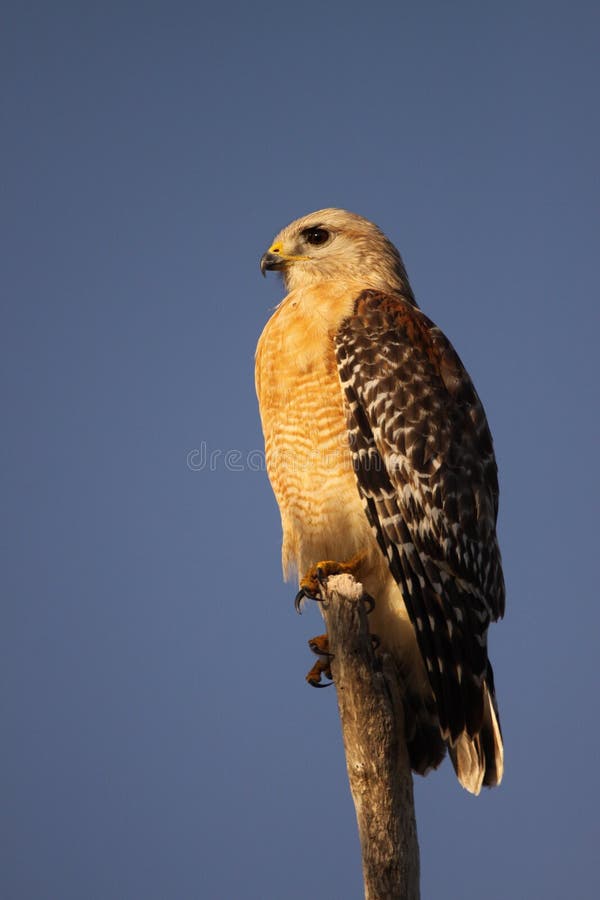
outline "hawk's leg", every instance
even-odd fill
[[[357,577],[360,568],[366,557],[366,553],[358,553],[350,559],[344,562],[339,562],[330,560],[322,561],[311,567],[300,582],[300,589],[295,599],[296,612],[301,613],[301,604],[304,599],[310,599],[318,601],[322,601],[321,589],[325,580],[331,576],[341,574],[350,574]],[[365,593],[362,598],[368,606],[367,612],[371,612],[375,605],[372,597]]]
[[[321,688],[329,686],[332,682],[331,663],[332,655],[329,651],[329,645],[327,633],[310,639],[308,642],[310,649],[319,657],[306,676],[307,681],[312,687]],[[325,683],[320,682],[323,675],[330,680]]]
[[[319,657],[306,676],[306,681],[312,686],[318,688],[326,687],[333,683],[331,668],[331,662],[333,655],[329,650],[329,642],[327,634],[323,634],[310,639],[308,642],[310,649]],[[375,635],[370,635],[374,652],[378,649],[381,643],[379,637]],[[325,683],[320,682],[323,675],[330,680]]]

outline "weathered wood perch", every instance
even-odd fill
[[[419,854],[414,807],[412,776],[404,734],[404,718],[399,676],[389,655],[375,655],[364,604],[360,600],[363,590],[351,575],[329,576],[322,589],[323,611],[332,655],[332,672],[336,687],[350,786],[355,806],[362,852],[362,862],[366,900],[419,900]]]

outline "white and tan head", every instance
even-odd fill
[[[412,294],[402,260],[396,248],[375,224],[360,216],[342,209],[329,208],[320,210],[294,221],[279,232],[260,262],[261,271],[276,270],[281,272],[288,291],[325,281],[346,281],[359,282],[366,288],[382,290],[400,290],[412,300]]]

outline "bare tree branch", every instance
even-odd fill
[[[328,577],[323,589],[323,610],[328,632],[330,650],[333,655],[332,670],[336,687],[350,786],[356,810],[361,846],[366,900],[419,900],[419,854],[414,807],[412,776],[404,734],[404,716],[400,686],[400,677],[389,655],[376,659],[364,604],[360,599],[364,590],[350,574]]]

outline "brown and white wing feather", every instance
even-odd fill
[[[460,359],[442,332],[417,308],[399,294],[365,291],[357,298],[354,314],[345,320],[335,337],[337,364],[346,401],[353,465],[365,511],[394,577],[402,591],[436,699],[442,734],[453,744],[465,730],[471,738],[479,734],[486,711],[486,692],[494,703],[493,676],[487,655],[487,627],[504,612],[504,585],[496,533],[498,481],[491,436],[481,402]]]

